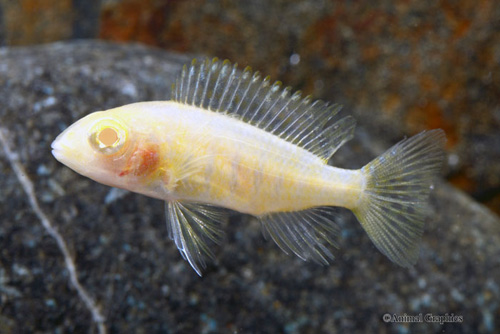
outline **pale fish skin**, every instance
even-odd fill
[[[174,90],[173,100],[136,103],[88,115],[72,125],[56,138],[52,145],[52,152],[56,159],[77,172],[103,184],[128,190],[166,201],[169,234],[185,258],[200,276],[205,254],[211,256],[208,240],[217,241],[222,233],[218,225],[224,212],[216,207],[226,208],[258,217],[267,232],[285,252],[292,252],[305,259],[327,264],[333,256],[323,242],[334,244],[337,230],[326,207],[344,207],[353,211],[377,247],[394,262],[409,268],[416,260],[426,212],[426,203],[433,179],[439,171],[443,156],[444,133],[440,130],[424,132],[399,144],[360,170],[340,169],[327,164],[327,160],[343,143],[351,138],[355,124],[351,116],[336,120],[333,126],[328,125],[338,110],[299,99],[297,95],[292,96],[278,84],[270,85],[248,69],[240,75],[228,62],[213,61],[195,63],[185,68]]]

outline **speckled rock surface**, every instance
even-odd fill
[[[225,223],[226,239],[216,250],[217,263],[211,263],[201,279],[188,265],[168,238],[164,220],[163,205],[160,201],[129,193],[118,196],[111,189],[80,176],[58,163],[50,154],[50,143],[61,130],[90,112],[142,100],[167,99],[172,81],[182,64],[191,58],[135,45],[120,45],[97,42],[76,42],[24,48],[0,49],[0,126],[7,129],[9,144],[17,153],[35,187],[42,208],[69,246],[81,283],[100,307],[108,333],[434,333],[443,331],[457,333],[495,333],[500,325],[500,286],[500,221],[495,215],[446,183],[439,182],[431,199],[432,211],[427,223],[419,263],[409,270],[395,266],[376,250],[350,211],[339,210],[342,232],[337,260],[329,267],[321,267],[284,254],[271,242],[263,239],[258,224],[248,216],[234,215]],[[0,333],[98,332],[87,308],[69,282],[64,259],[56,243],[46,232],[35,215],[4,154],[0,149]],[[359,168],[392,144],[395,135],[381,135],[370,128],[370,120],[360,119],[355,138],[338,152],[334,160],[338,166]],[[423,315],[423,322],[385,323],[382,317],[386,315]],[[430,322],[427,313],[438,316],[453,315],[461,317],[462,322]]]

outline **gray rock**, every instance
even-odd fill
[[[64,128],[88,113],[136,101],[169,99],[171,85],[182,64],[191,58],[137,45],[122,45],[91,41],[82,41],[33,47],[0,49],[0,126],[5,129],[9,145],[18,156],[34,186],[41,207],[65,241],[76,264],[77,276],[84,288],[95,301],[105,319],[106,331],[120,333],[343,333],[472,332],[493,333],[499,324],[500,220],[486,209],[444,182],[438,182],[431,199],[432,209],[428,221],[419,262],[410,270],[397,267],[376,250],[352,214],[345,210],[338,210],[342,234],[336,260],[331,266],[322,267],[285,254],[272,242],[263,239],[258,224],[250,217],[234,214],[225,224],[226,240],[216,251],[217,263],[210,263],[201,279],[181,257],[174,244],[167,237],[162,202],[135,194],[119,192],[78,175],[57,162],[50,153],[50,143]],[[64,258],[57,243],[40,224],[4,153],[0,149],[0,333],[43,332],[99,332],[86,305],[70,283]],[[392,144],[370,134],[369,124],[360,124],[354,140],[340,150],[334,160],[341,167],[359,168]],[[381,318],[385,315],[423,315],[422,322],[386,323]],[[453,315],[461,317],[461,322],[434,322],[427,314],[438,316]]]

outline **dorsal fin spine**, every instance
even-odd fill
[[[196,79],[195,90],[196,88],[194,95],[193,93],[192,105],[199,103],[199,96],[201,89],[202,85],[203,85],[201,81],[202,81],[202,71],[198,71]],[[207,60],[200,65],[203,69],[207,62]]]
[[[182,97],[185,91],[184,88],[184,80],[183,80],[185,73],[187,67],[184,64],[182,71],[181,77],[180,80],[175,80],[177,81],[176,86],[180,87],[180,89],[176,93],[178,101],[182,101]]]
[[[267,120],[268,114],[269,114],[271,110],[273,110],[276,105],[280,100],[280,98],[270,98],[272,97],[269,95],[274,95],[278,92],[282,85],[280,81],[277,81],[270,87],[268,95],[267,94],[265,98],[259,107],[259,110],[266,101],[266,100],[271,99],[275,102],[268,108],[266,112],[263,116],[256,124],[257,127],[260,127],[260,125],[263,120]]]
[[[189,91],[190,90],[190,86],[191,76],[190,77],[189,73],[193,67],[191,66],[190,68],[185,71],[188,78],[185,91]],[[186,93],[182,98],[182,100],[186,105],[188,102],[189,94]]]
[[[295,129],[291,130],[287,138],[292,141],[299,140],[297,143],[300,144],[303,138],[299,139],[300,136],[307,132],[308,129],[309,131],[311,127],[310,123],[311,124],[315,125],[312,122],[312,117],[309,113],[314,107],[318,102],[319,101],[316,101],[309,105],[309,107],[303,112],[307,115],[306,118],[302,119],[299,124],[295,126]],[[295,134],[294,138],[292,136]],[[311,131],[308,132],[311,133]]]
[[[260,72],[256,71],[253,75],[250,80],[248,86],[247,94],[249,95],[249,101],[241,112],[240,116],[244,119],[246,119],[249,109],[257,94],[258,90],[259,87],[255,88],[255,83],[259,81],[261,77]],[[242,101],[245,102],[247,101]]]
[[[180,80],[177,81],[176,86],[180,86],[180,89],[178,90],[178,94],[176,94],[179,101],[182,101],[182,97],[185,93],[184,86],[184,79],[183,81],[187,68],[187,67],[185,64],[182,69],[182,72]]]
[[[355,123],[351,117],[342,119],[336,114],[339,108],[329,107],[327,103],[320,101],[312,101],[310,96],[303,98],[300,91],[292,93],[290,87],[283,88],[280,82],[271,83],[270,77],[263,78],[259,72],[253,73],[250,67],[246,67],[243,72],[238,71],[236,64],[232,65],[228,60],[220,61],[216,58],[198,62],[194,60],[191,65],[183,67],[181,76],[176,79],[176,84],[173,88],[172,96],[175,101],[211,111],[230,115],[301,147],[321,157],[326,161],[341,145],[352,137]]]
[[[331,115],[327,115],[316,120],[316,122],[311,122],[303,128],[303,130],[298,133],[297,134],[294,138],[293,140],[297,140],[297,142],[299,145],[303,144],[306,139],[311,136],[314,137],[314,129],[319,129],[323,127],[335,114],[333,112]],[[322,102],[318,101],[314,101],[312,105],[311,104],[310,109],[312,109]],[[326,108],[330,109],[327,104],[323,103],[323,107]],[[311,116],[309,116],[307,120],[311,120]]]
[[[240,99],[240,100],[236,108],[235,109],[235,113],[239,115],[241,115],[240,110],[241,104],[245,101],[249,88],[250,90],[251,80],[248,80],[246,88],[244,86],[244,92]],[[240,83],[241,85],[241,81],[246,80],[247,80],[248,77],[251,76],[251,71],[250,67],[246,67],[241,78]],[[255,73],[258,74],[258,72]]]
[[[321,142],[316,140],[315,142],[315,138],[314,135],[311,136],[309,133],[308,135],[301,139],[301,144],[302,142],[302,141],[310,136],[311,137],[308,141],[303,143],[303,145],[308,147],[312,147],[316,145],[321,145]],[[312,134],[313,132],[311,131],[310,133]],[[329,127],[328,127],[329,129],[331,128]],[[330,118],[327,120],[328,121]]]
[[[187,69],[186,64],[183,68],[183,75],[188,77],[188,81],[186,84],[183,79],[181,84],[183,88],[184,94],[181,94],[181,100],[183,103],[187,103],[188,98],[189,94],[186,93],[189,92],[190,88],[190,81],[191,77],[190,77],[189,73],[193,67],[194,66],[192,66],[188,68]]]
[[[189,83],[189,87],[190,91],[193,90],[197,92],[200,79],[200,74],[196,75],[196,72],[193,70],[191,70],[189,74],[189,77],[192,78],[192,82],[190,79]],[[186,101],[188,101],[189,104],[194,104],[196,98],[195,94],[186,94],[188,95]],[[193,86],[194,86],[194,88],[190,88]],[[194,66],[191,67],[194,68]]]
[[[269,131],[274,134],[276,126],[271,129],[269,129],[270,125],[272,125],[274,122],[281,114],[291,101],[289,97],[291,89],[291,87],[286,87],[281,93],[278,100],[285,100],[285,104],[280,108],[279,112],[277,112],[268,124],[268,125],[265,130],[270,130]]]
[[[198,75],[193,78],[194,80],[194,91],[198,91],[199,79],[200,74],[198,72]],[[195,94],[190,94],[191,96],[187,98],[189,99],[190,97],[190,101],[188,101],[188,104],[192,105],[194,103],[196,96],[195,98]],[[190,79],[195,75],[194,66],[195,65],[193,65],[189,75]],[[190,92],[191,90],[191,79],[189,82]]]
[[[284,111],[291,103],[295,103],[300,97],[301,96],[301,92],[300,91],[296,91],[289,99],[289,100],[286,104],[280,111],[280,113]],[[296,106],[293,110],[286,115],[273,129],[271,132],[274,134],[286,121],[289,117],[290,118],[293,113],[297,110],[298,106]],[[281,135],[279,134],[278,134],[276,135]]]
[[[256,97],[262,89],[268,86],[269,86],[269,77],[265,77],[264,79],[257,89],[257,91],[255,95],[254,93],[254,97],[247,108],[247,111],[249,108],[253,103]],[[254,117],[258,114],[270,93],[270,89],[265,96],[252,114],[249,119],[249,123],[254,121]]]
[[[271,93],[271,92],[270,88],[262,101],[255,111],[253,112],[251,117],[249,118],[249,122],[253,122],[255,116],[258,115],[263,105],[264,104]],[[269,86],[270,82],[270,78],[268,75],[262,82],[257,91],[257,92],[249,105],[249,108],[251,104],[252,105],[256,97],[261,90],[264,89]]]
[[[229,90],[229,88],[234,80],[237,68],[237,64],[233,64],[235,65],[232,68],[231,73],[226,81],[226,84],[223,90],[223,91],[218,107],[217,105],[217,110],[225,109],[227,108],[223,108],[223,104],[225,101],[226,96]],[[224,63],[228,66],[230,65],[229,61],[228,61]]]
[[[296,112],[301,107],[305,107],[308,109],[306,109],[301,113],[305,116],[310,109],[309,101],[310,103],[310,98],[311,97],[307,96],[303,99],[299,101],[296,107],[292,113],[292,114]],[[283,130],[283,133],[287,133],[285,140],[289,140],[290,136],[291,133],[286,132],[295,126],[297,121],[298,122],[303,121],[302,119],[297,117]],[[296,130],[292,130],[290,131],[294,131]],[[294,128],[297,129],[298,127]]]
[[[229,105],[233,100],[234,102],[236,95],[239,90],[243,79],[248,74],[245,72],[243,72],[242,75],[239,76],[238,81],[236,86],[233,90],[232,94],[228,101]],[[236,108],[235,110],[237,110]]]
[[[248,102],[245,109],[241,114],[242,119],[247,119],[247,114],[253,102],[258,95],[258,92],[262,89],[260,88],[264,85],[263,81],[259,86],[258,83],[261,79],[261,73],[257,71],[252,77],[250,81],[249,88],[251,99],[249,103]]]
[[[217,93],[221,84],[221,81],[225,79],[225,72],[227,60],[226,60],[220,65],[222,66],[217,66],[219,65],[218,63],[213,65],[213,66],[217,68],[217,78],[214,87],[213,87],[208,105],[210,110],[217,110],[213,105],[214,99],[217,95]]]
[[[205,86],[204,86],[202,95],[200,101],[199,105],[201,106],[204,105],[206,95],[210,81],[211,76],[213,72],[213,71],[209,70],[208,73],[207,77],[205,80]],[[206,62],[202,64],[202,66],[206,65],[212,67],[212,65],[208,64],[208,59]],[[215,57],[214,60],[213,59],[212,64],[216,59]],[[203,73],[201,70],[200,73]]]
[[[184,76],[185,74],[188,78],[188,82],[187,83],[185,82],[182,83],[183,89],[185,91],[189,91],[189,78],[190,80],[189,74],[190,68],[185,67],[184,69],[183,67]],[[181,100],[183,103],[187,103],[188,95],[190,94],[184,93],[185,94],[181,95]]]

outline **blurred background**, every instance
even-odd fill
[[[123,42],[138,42],[170,51],[227,58],[244,66],[248,65],[314,97],[341,103],[363,123],[368,124],[373,131],[394,140],[429,128],[443,128],[447,135],[448,164],[446,174],[450,182],[500,214],[500,7],[496,0],[477,0],[335,1],[317,0],[301,1],[279,0],[230,1],[222,0],[95,0],[0,0],[0,46],[21,46],[75,39],[99,39]]]
[[[0,148],[0,333],[50,333],[239,333],[251,332],[274,333],[498,333],[500,314],[500,113],[500,2],[496,0],[306,0],[0,0],[0,128],[8,130],[8,142],[26,169],[42,207],[66,242],[82,283],[103,313],[104,320],[99,327],[68,280],[67,265],[56,242],[44,231]],[[354,114],[359,124],[354,139],[333,158],[343,167],[358,168],[402,138],[426,129],[443,128],[447,135],[447,162],[443,174],[452,185],[438,181],[432,195],[420,258],[414,269],[399,268],[380,255],[350,212],[340,211],[337,222],[341,228],[340,250],[333,265],[322,267],[282,253],[270,240],[263,240],[259,225],[246,215],[232,215],[224,225],[227,237],[201,279],[195,274],[166,235],[162,202],[143,196],[120,193],[73,173],[54,159],[49,152],[50,142],[67,126],[91,111],[110,108],[139,100],[169,99],[169,88],[181,65],[193,56],[227,58],[243,67],[248,66],[315,97],[344,105],[345,112]],[[384,323],[381,315],[385,314],[453,314],[463,316],[463,323]],[[33,45],[61,42],[41,47]]]

